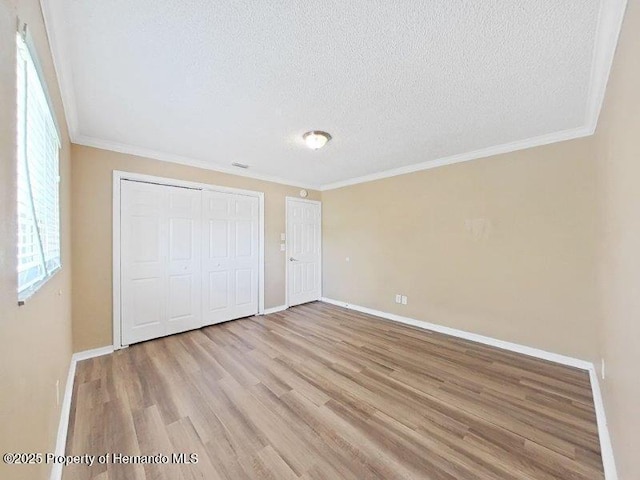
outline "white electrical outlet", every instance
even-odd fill
[[[403,305],[407,305],[408,300],[406,295],[405,297],[404,294],[401,298],[401,302]]]
[[[60,403],[60,392],[59,385],[60,383],[59,378],[56,382],[56,402],[58,407]]]
[[[285,251],[286,249],[286,244],[282,243],[280,245],[280,249],[281,251]]]
[[[396,294],[395,297],[395,303],[400,304],[402,300],[402,296],[400,294]]]
[[[601,360],[601,374],[602,380],[605,380],[605,361],[603,357]]]

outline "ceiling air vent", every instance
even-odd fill
[[[248,169],[249,167],[249,165],[235,162],[231,164],[233,166],[244,169]]]

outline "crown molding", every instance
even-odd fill
[[[594,47],[588,97],[585,114],[585,121],[584,126],[573,129],[566,130],[464,153],[410,165],[328,184],[322,185],[321,191],[325,191],[400,175],[492,156],[593,135],[596,130],[603,103],[627,4],[627,0],[601,0]]]
[[[601,0],[596,37],[594,47],[586,115],[585,126],[595,133],[603,104],[617,46],[628,1],[624,0]]]
[[[263,174],[250,172],[239,168],[223,166],[209,162],[192,158],[168,153],[100,139],[88,136],[81,135],[77,135],[72,138],[72,142],[76,144],[141,157],[214,171],[227,174],[296,187],[313,190],[319,190],[320,186],[316,185],[301,183],[294,180]]]
[[[441,158],[322,185],[305,184],[292,179],[264,174],[245,172],[196,159],[174,154],[82,135],[79,124],[72,72],[63,42],[63,35],[58,35],[61,25],[49,4],[52,0],[40,0],[55,69],[61,93],[70,138],[73,143],[190,166],[297,187],[325,191],[371,181],[515,151],[588,136],[595,132],[605,96],[608,81],[628,0],[601,0],[595,39],[587,102],[585,106],[585,114],[584,125],[572,129],[556,132]]]
[[[45,29],[51,52],[55,74],[57,78],[64,111],[64,115],[66,122],[69,136],[72,141],[78,132],[78,124],[77,105],[73,81],[72,69],[68,62],[68,58],[65,54],[66,50],[61,43],[64,40],[58,34],[60,25],[57,21],[56,17],[50,5],[51,0],[40,0],[41,9],[45,25]]]
[[[320,191],[325,191],[386,178],[444,166],[497,155],[563,141],[584,137],[594,133],[589,128],[585,127],[562,131],[499,145],[419,163],[367,175],[346,180],[323,185]]]

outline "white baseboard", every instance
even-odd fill
[[[266,309],[265,308],[263,315],[266,315],[275,313],[286,310],[288,307],[285,305],[282,305],[274,307]]]
[[[84,360],[112,353],[114,350],[113,346],[108,346],[74,353],[71,358],[69,370],[66,382],[60,417],[55,449],[55,455],[65,455],[66,444],[68,432],[69,421],[76,367],[78,362]],[[62,464],[55,463],[52,468],[50,476],[50,480],[62,480]]]
[[[594,365],[590,362],[550,352],[540,349],[526,346],[489,337],[465,331],[439,325],[420,320],[415,319],[347,303],[323,297],[321,301],[346,308],[398,322],[472,341],[542,359],[585,370],[588,370]]]
[[[594,365],[591,365],[589,372],[593,398],[596,414],[603,466],[606,480],[618,480],[618,477],[612,445],[607,423],[605,410],[597,372]]]
[[[65,454],[66,443],[68,431],[69,420],[76,366],[77,360],[72,356],[66,382],[57,436],[55,450],[55,454],[56,456]],[[50,475],[50,480],[62,480],[62,465],[58,463],[54,463]]]
[[[440,333],[530,356],[581,369],[589,372],[591,386],[597,421],[602,458],[606,480],[618,480],[614,457],[601,393],[595,367],[592,362],[550,352],[543,350],[472,333],[419,320],[344,302],[324,297],[320,301],[397,322]]]
[[[109,354],[114,352],[114,348],[111,344],[110,346],[101,347],[93,349],[83,351],[72,354],[76,361],[81,361],[87,359]]]

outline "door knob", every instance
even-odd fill
[[[290,257],[289,261],[293,262],[298,261],[298,260],[293,257]]]

